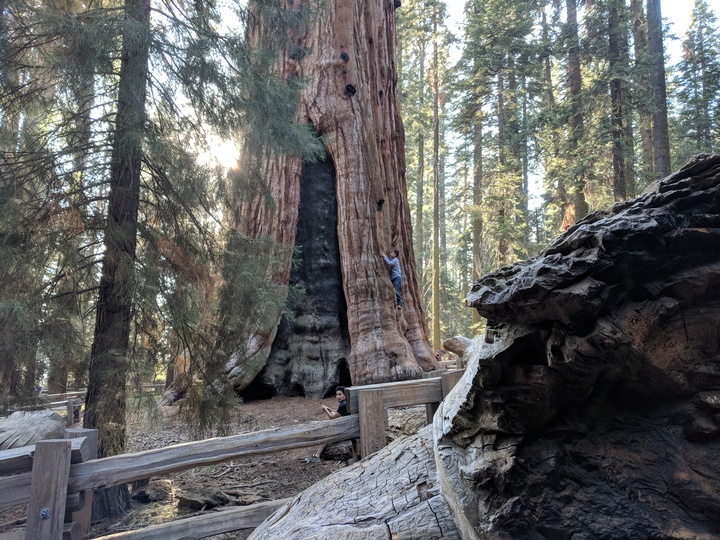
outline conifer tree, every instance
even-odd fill
[[[677,74],[674,79],[675,97],[678,105],[672,124],[674,157],[673,162],[675,167],[685,163],[692,155],[702,152],[716,152],[720,146],[720,130],[717,125],[720,114],[720,35],[717,26],[717,18],[705,0],[696,0],[691,15],[690,25],[682,42],[683,56],[676,68]]]
[[[653,149],[653,171],[656,177],[666,177],[670,172],[670,156],[668,126],[666,81],[661,10],[660,0],[647,0],[648,48],[649,59],[652,64],[649,81],[653,96],[652,123]]]

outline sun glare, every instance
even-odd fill
[[[239,165],[239,161],[240,151],[235,142],[229,140],[225,140],[217,138],[211,142],[211,146],[208,151],[201,153],[198,157],[198,162],[203,165],[212,164],[216,164],[226,169],[236,169]]]

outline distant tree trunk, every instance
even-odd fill
[[[529,257],[530,243],[530,222],[529,199],[530,195],[529,190],[529,173],[530,151],[528,137],[528,98],[527,77],[524,72],[521,77],[522,83],[522,123],[520,144],[521,168],[521,195],[520,202],[523,222],[522,231],[522,257]]]
[[[670,161],[667,108],[666,85],[661,11],[660,0],[647,0],[648,42],[648,52],[653,65],[650,74],[650,87],[653,92],[653,151],[654,155],[653,172],[656,177],[664,177],[670,174]]]
[[[423,283],[424,240],[423,221],[424,189],[424,153],[425,141],[423,128],[421,126],[418,138],[418,172],[416,200],[415,227],[415,251],[417,259],[418,269],[418,282]],[[425,70],[425,43],[423,42],[420,47],[419,70],[419,79],[420,83],[419,96],[419,109],[421,112],[424,106]]]
[[[146,87],[149,53],[150,0],[127,0],[125,4],[125,18],[134,23],[131,36],[125,34],[123,38],[116,121],[110,171],[110,187],[107,222],[104,237],[105,252],[101,277],[91,358],[84,424],[86,428],[98,429],[98,455],[104,457],[125,452],[126,383],[129,367],[127,358],[131,323],[138,208],[139,204],[142,144],[142,135],[144,131]],[[106,509],[109,513],[128,507],[127,492],[121,490],[106,498]]]
[[[473,195],[472,232],[473,274],[473,279],[479,279],[483,274],[483,221],[482,216],[483,194],[483,127],[481,106],[478,106],[473,120]],[[481,323],[481,318],[476,309],[472,311],[473,326]]]
[[[439,122],[439,150],[438,161],[439,173],[438,184],[439,194],[440,250],[441,256],[443,260],[441,280],[443,276],[447,273],[447,219],[446,180],[446,161],[445,138],[444,120],[446,112],[445,109],[445,100],[443,95],[439,94],[440,103]]]
[[[497,118],[498,160],[501,172],[505,174],[507,165],[506,131],[507,127],[506,102],[506,90],[505,75],[502,69],[497,73]],[[507,199],[505,191],[505,182],[503,178],[497,209],[498,221],[498,263],[501,266],[507,263],[508,253],[508,241],[506,227],[507,213],[506,209]]]
[[[562,153],[561,148],[562,139],[560,129],[550,125],[550,155],[544,162],[545,174],[545,186],[551,201],[555,202],[559,210],[559,217],[562,221],[568,212],[570,203],[562,170],[560,157]],[[553,119],[558,115],[554,90],[555,86],[551,58],[551,43],[546,11],[543,7],[541,12],[542,20],[542,42],[546,51],[543,57],[543,84],[545,91],[545,105]],[[541,228],[538,221],[537,232],[537,240],[541,243]],[[560,224],[556,222],[550,225],[551,229],[558,229]]]
[[[440,320],[441,316],[440,285],[441,268],[440,263],[440,191],[440,141],[439,134],[440,130],[439,105],[440,96],[439,89],[437,26],[437,15],[433,22],[433,35],[435,36],[433,46],[433,220],[432,283],[432,346],[434,350],[440,350],[442,341]]]
[[[640,131],[642,150],[642,163],[640,169],[642,187],[652,180],[653,163],[652,130],[652,118],[648,101],[649,81],[646,65],[648,57],[648,46],[645,17],[642,0],[631,0],[631,7],[633,42],[636,75],[634,88],[635,92],[634,100],[637,104],[638,117],[637,124]]]
[[[568,40],[569,40],[567,65],[569,98],[571,106],[569,156],[571,161],[583,159],[578,155],[578,146],[584,135],[584,118],[581,99],[582,82],[580,60],[576,0],[566,0],[567,14]],[[568,216],[564,220],[564,227],[588,214],[588,207],[584,193],[585,185],[585,177],[584,168],[576,163],[577,168],[580,172],[575,174],[570,192],[572,194],[574,211],[571,221]]]
[[[611,107],[613,184],[614,197],[616,201],[623,201],[627,199],[628,193],[628,171],[625,146],[626,140],[625,124],[626,120],[625,75],[626,67],[622,62],[622,46],[627,47],[627,37],[622,35],[625,31],[624,17],[624,0],[621,7],[619,0],[612,0],[609,5],[608,12],[608,61],[611,74],[610,87]],[[619,13],[621,8],[623,13]]]
[[[395,9],[393,3],[360,2],[325,3],[317,18],[293,36],[294,43],[308,54],[299,55],[287,50],[283,59],[283,73],[287,79],[301,76],[308,82],[302,91],[298,116],[300,121],[309,123],[324,137],[329,164],[334,168],[337,203],[337,233],[342,284],[351,349],[347,361],[353,385],[414,378],[437,366],[430,348],[417,283],[412,231],[405,177],[404,133],[397,100],[397,81],[395,61]],[[238,229],[252,238],[270,237],[288,249],[283,262],[274,268],[272,278],[276,283],[288,284],[291,272],[291,249],[295,244],[299,216],[300,186],[303,181],[303,164],[298,156],[258,155],[260,172],[275,203],[266,205],[266,193],[240,204]],[[264,367],[275,337],[276,325],[259,329],[250,338],[243,363],[228,366],[231,383],[238,389],[246,387]],[[399,249],[403,280],[402,291],[403,309],[398,311],[387,267],[380,254],[395,248]],[[289,10],[304,9],[302,0],[286,4]],[[309,386],[310,382],[299,375],[294,383],[300,387]]]

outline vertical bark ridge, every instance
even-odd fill
[[[436,366],[427,338],[417,281],[405,177],[404,145],[405,137],[396,96],[397,79],[395,61],[395,15],[392,3],[351,2],[329,1],[302,35],[294,36],[294,42],[309,52],[301,58],[284,57],[284,76],[302,76],[307,82],[301,96],[299,118],[309,122],[324,138],[328,158],[335,166],[338,210],[338,241],[351,351],[348,359],[353,385],[419,377],[422,371]],[[273,156],[263,164],[263,177],[271,180],[270,191],[276,205],[266,208],[260,195],[239,212],[248,218],[244,229],[253,236],[268,234],[284,245],[294,245],[298,216],[301,161],[297,157]],[[396,309],[394,290],[380,252],[399,249],[403,278],[403,310]],[[275,335],[272,329],[258,329],[257,335],[264,346],[257,350],[258,361],[266,357]],[[288,283],[290,276],[290,258],[272,272],[277,283]],[[287,9],[298,9],[300,3],[296,2]]]

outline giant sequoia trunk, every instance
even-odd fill
[[[394,443],[370,459],[338,472],[299,495],[253,532],[250,539],[421,538],[471,539],[618,538],[708,539],[720,537],[720,336],[718,329],[720,308],[720,156],[704,156],[660,182],[640,198],[585,217],[554,242],[541,256],[497,270],[476,282],[466,302],[496,322],[494,343],[478,339],[464,376],[440,406],[434,418],[433,431]]]
[[[320,395],[342,379],[343,365],[347,364],[353,385],[419,377],[422,371],[436,367],[427,337],[416,277],[409,209],[406,193],[403,127],[396,98],[395,13],[393,2],[329,1],[303,32],[293,36],[295,45],[282,58],[286,78],[302,77],[307,81],[299,108],[299,122],[309,122],[325,140],[327,159],[321,164],[306,167],[297,156],[261,157],[260,170],[275,204],[267,206],[264,194],[241,206],[239,229],[253,238],[268,236],[287,247],[300,246],[300,266],[293,273],[289,248],[282,263],[273,269],[273,279],[280,284],[303,284],[308,295],[295,307],[299,317],[279,328],[258,328],[250,340],[245,360],[231,361],[227,370],[236,389],[246,388],[266,363],[265,369],[252,387],[268,386],[280,393]],[[403,274],[403,310],[397,310],[394,291],[381,253],[397,247]],[[303,2],[287,3],[287,9],[303,9]]]

